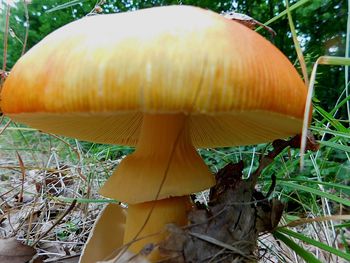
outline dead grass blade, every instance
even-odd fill
[[[313,218],[304,218],[296,220],[293,221],[287,224],[277,228],[277,229],[287,227],[294,227],[309,223],[317,222],[332,221],[337,221],[350,220],[350,215],[335,215],[333,216],[324,216]]]
[[[59,224],[61,220],[73,210],[77,202],[77,200],[75,199],[68,208],[56,221],[51,227],[38,237],[36,241],[33,243],[33,247],[39,243],[42,238],[46,236],[55,226]]]
[[[23,200],[24,185],[25,177],[25,167],[22,159],[18,152],[16,150],[16,155],[18,159],[19,163],[19,165],[21,172],[21,177],[22,175],[21,182],[21,188],[20,193],[18,197],[18,202],[22,202]]]

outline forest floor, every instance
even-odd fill
[[[14,141],[13,136],[5,136],[1,138],[2,151],[0,155],[0,241],[14,236],[20,242],[34,247],[37,258],[35,262],[56,262],[69,263],[78,262],[83,247],[92,229],[95,220],[106,203],[110,202],[99,195],[98,190],[104,179],[118,164],[121,158],[113,161],[109,160],[98,160],[88,153],[82,153],[78,147],[73,147],[62,140],[55,148],[50,145],[57,145],[50,141],[48,145],[46,140],[38,140],[36,146],[30,149],[23,146]],[[300,262],[295,253],[281,242],[275,240],[271,234],[260,235],[258,243],[260,262],[280,262],[281,258],[286,262]],[[334,260],[329,254],[303,243],[304,248],[316,254],[321,254],[322,262],[343,262]],[[65,155],[60,155],[61,147],[68,147],[71,153],[76,155],[73,162]],[[20,243],[12,244],[16,249],[6,256],[8,260],[17,255],[21,247]],[[312,225],[299,227],[298,230],[304,233],[313,232]],[[323,230],[319,232],[319,239],[326,239],[327,235]],[[350,231],[346,234],[350,239]]]

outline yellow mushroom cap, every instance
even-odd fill
[[[118,14],[89,16],[71,23],[50,34],[34,47],[16,63],[1,92],[1,108],[5,114],[16,120],[45,131],[95,142],[131,145],[137,144],[143,114],[163,114],[182,113],[188,116],[190,137],[195,147],[209,147],[254,144],[288,136],[300,132],[306,97],[306,87],[291,63],[279,50],[261,36],[240,24],[225,18],[213,12],[190,6],[168,6]]]

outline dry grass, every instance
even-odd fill
[[[100,184],[99,180],[92,179],[96,174],[101,178],[105,178],[107,173],[119,162],[109,160],[98,162],[93,160],[89,154],[84,154],[77,148],[72,150],[68,145],[57,139],[34,131],[30,136],[27,131],[26,134],[14,127],[4,133],[0,140],[0,223],[0,238],[16,236],[18,240],[30,245],[36,244],[37,252],[48,262],[54,262],[59,258],[75,256],[77,259],[95,220],[105,201],[97,193]],[[75,161],[65,157],[61,157],[57,151],[80,152],[80,158]],[[24,142],[25,138],[35,138],[36,143],[28,142],[29,146]],[[73,200],[78,200],[76,206],[70,208]],[[68,214],[62,219],[62,215],[68,210]]]
[[[74,141],[74,145],[61,139],[32,130],[27,131],[12,125],[4,133],[0,138],[0,208],[0,238],[16,236],[18,240],[30,245],[34,245],[44,262],[77,262],[83,246],[87,239],[95,220],[106,201],[97,193],[102,181],[118,164],[120,160],[98,160],[89,151],[84,152],[79,142]],[[303,262],[291,249],[268,234],[261,237],[259,241],[260,251],[260,262]],[[297,226],[295,230],[327,244],[327,236],[332,236],[332,232],[320,223]],[[299,242],[304,248],[318,256],[321,262],[345,262],[315,247]],[[344,234],[350,242],[350,231]],[[72,208],[72,200],[78,200],[77,204]],[[204,199],[208,194],[200,194],[200,198]],[[340,236],[336,236],[338,241]],[[66,216],[62,217],[67,212]]]

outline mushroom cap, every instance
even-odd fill
[[[15,120],[45,131],[95,142],[128,145],[136,145],[143,114],[161,114],[182,113],[188,116],[190,134],[193,144],[198,147],[211,147],[256,144],[299,133],[301,129],[307,90],[296,70],[285,56],[268,41],[254,31],[211,11],[189,6],[167,6],[117,14],[89,16],[62,27],[46,37],[29,51],[16,63],[1,92],[1,107],[3,112]]]

